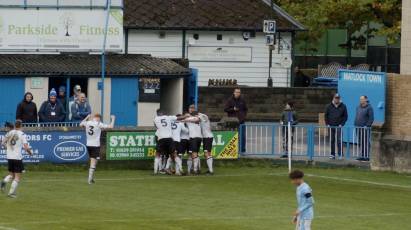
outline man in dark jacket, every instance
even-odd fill
[[[66,114],[63,105],[57,101],[57,92],[53,88],[50,92],[49,96],[49,100],[44,102],[43,103],[38,113],[40,122],[64,122]]]
[[[228,99],[225,105],[224,110],[227,114],[228,117],[237,117],[239,121],[240,125],[244,123],[247,115],[248,109],[246,103],[242,97],[241,96],[241,89],[237,88],[236,88],[233,93],[232,97]]]
[[[16,112],[16,120],[20,120],[24,123],[36,123],[38,122],[37,115],[37,109],[36,105],[33,101],[34,97],[33,97],[32,93],[28,92],[24,95],[24,98],[22,102],[18,104]]]
[[[245,123],[246,115],[247,117],[248,108],[245,101],[241,96],[241,89],[239,88],[235,88],[233,94],[227,101],[225,105],[224,110],[227,114],[228,117],[237,117],[239,121],[240,125]],[[246,140],[245,135],[246,131],[244,126],[240,132],[241,134],[241,143],[240,150],[241,152],[245,152]]]
[[[331,103],[326,107],[325,116],[325,124],[329,127],[330,131],[331,147],[331,152],[330,159],[335,159],[335,150],[336,140],[337,138],[337,143],[338,155],[341,160],[343,155],[342,134],[342,128],[345,124],[348,118],[348,113],[345,104],[341,102],[340,94],[335,94]]]
[[[374,112],[372,106],[369,104],[368,97],[364,95],[360,97],[360,105],[357,107],[355,121],[357,140],[361,151],[360,156],[357,160],[362,161],[369,161],[370,149],[370,134],[372,125],[374,121]]]

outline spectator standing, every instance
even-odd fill
[[[62,104],[66,111],[68,109],[67,106],[66,91],[66,87],[65,86],[61,86],[60,85],[58,94],[58,98],[57,100]]]
[[[233,93],[232,97],[230,97],[227,101],[225,105],[224,111],[226,112],[228,117],[237,117],[239,121],[240,124],[244,124],[247,115],[248,109],[248,108],[245,101],[241,95],[241,90],[240,88],[236,88]]]
[[[368,97],[364,95],[360,97],[360,105],[357,107],[356,112],[355,122],[357,139],[360,151],[360,157],[356,160],[363,161],[369,161],[370,145],[370,140],[371,128],[374,121],[374,112],[372,107],[369,103]]]
[[[280,122],[282,126],[282,139],[283,153],[282,158],[287,158],[288,156],[288,134],[289,136],[288,127],[288,123],[292,126],[294,126],[298,124],[298,116],[296,111],[295,111],[293,102],[287,102],[283,111],[282,114]],[[291,128],[291,145],[293,144],[293,140],[295,129],[296,128],[292,127]]]
[[[78,96],[78,100],[75,101],[73,105],[72,103],[71,109],[72,115],[71,115],[73,123],[74,122],[79,122],[83,120],[88,116],[91,114],[91,108],[89,104],[86,99],[86,97],[84,93],[80,93]]]
[[[78,100],[79,96],[82,92],[82,90],[80,85],[75,85],[73,88],[73,95],[74,96],[70,97],[68,105],[68,120],[72,120],[72,113],[71,109],[74,103]]]
[[[38,112],[40,122],[64,122],[65,120],[66,114],[62,104],[57,101],[57,93],[54,88],[50,91],[49,98],[49,100],[44,102],[43,103],[40,108],[39,113]]]
[[[36,123],[38,122],[37,111],[37,107],[35,103],[33,101],[34,97],[33,97],[32,93],[28,92],[24,95],[23,101],[18,104],[16,112],[16,120],[20,120],[24,123]]]
[[[241,95],[241,89],[239,88],[235,88],[233,94],[227,101],[225,105],[224,110],[227,114],[228,117],[237,117],[239,121],[239,124],[244,124],[245,122],[248,110],[247,104]],[[245,152],[246,140],[245,135],[246,131],[244,126],[242,130],[241,140],[241,144],[240,148],[241,152]]]
[[[338,158],[339,156],[340,160],[343,156],[342,136],[343,132],[342,128],[345,124],[348,118],[348,114],[346,106],[341,100],[340,94],[335,94],[331,103],[327,105],[324,118],[325,118],[325,124],[330,128],[331,150],[330,159],[335,159],[336,155],[335,149],[336,141],[337,141]]]

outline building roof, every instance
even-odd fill
[[[7,76],[16,75],[55,76],[96,76],[101,75],[101,55],[70,54],[48,55],[43,54],[39,55],[9,54],[0,54],[0,75]],[[169,59],[161,58],[156,58],[149,55],[140,55],[129,54],[125,55],[107,55],[106,70],[106,74],[109,76],[167,76],[186,75],[190,73],[190,70]]]
[[[276,19],[278,31],[286,31],[305,30],[304,26],[298,22],[279,7],[274,4],[272,10],[270,7],[270,0],[166,0],[125,0],[124,17],[124,25],[126,28],[147,29],[176,29],[199,30],[243,30],[262,31],[263,20],[272,19]]]

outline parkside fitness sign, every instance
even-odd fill
[[[155,155],[156,151],[155,132],[107,132],[106,155],[106,160],[133,160],[152,159]],[[238,132],[230,131],[214,131],[214,140],[212,152],[214,159],[238,159]]]
[[[103,44],[103,40],[105,32],[105,24],[106,12],[102,9],[38,9],[0,9],[0,50],[11,50],[15,51],[24,50],[33,50],[46,51],[51,50],[56,51],[101,51]],[[123,10],[115,9],[110,11],[109,23],[107,33],[107,44],[106,49],[115,52],[121,52],[123,49]]]

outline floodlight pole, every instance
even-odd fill
[[[108,31],[108,27],[110,14],[111,4],[111,0],[107,0],[106,3],[106,13],[105,26],[103,44],[101,56],[101,115],[104,120],[104,108],[105,98],[104,100],[105,92],[105,85],[106,65],[106,54],[105,56],[106,50],[107,37]]]

